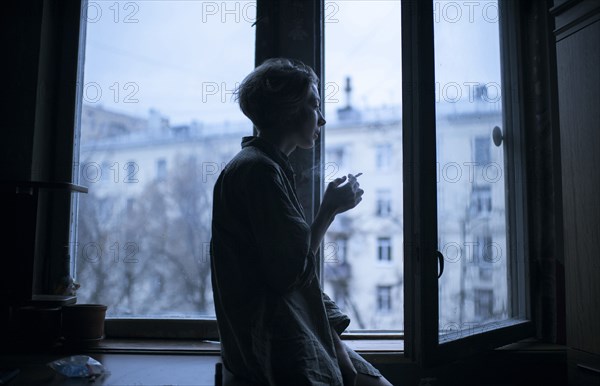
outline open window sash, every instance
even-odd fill
[[[451,39],[456,58],[444,58],[444,50],[434,45],[444,17],[456,17],[456,13],[440,17],[441,7],[451,2],[402,0],[403,129],[404,220],[405,306],[405,355],[426,367],[446,363],[532,336],[534,331],[527,304],[528,295],[526,241],[524,165],[522,133],[520,129],[517,67],[517,29],[515,3],[508,1],[494,2],[498,11],[496,39],[498,50],[497,60],[499,89],[503,91],[495,106],[484,105],[487,125],[479,127],[468,120],[468,114],[483,116],[475,102],[465,107],[472,110],[444,120],[444,109],[448,110],[440,83],[453,77],[460,83],[466,83],[457,74],[443,75],[444,62],[465,60],[459,54],[466,39]],[[463,154],[474,154],[480,158],[471,161],[472,172],[480,171],[482,165],[496,162],[503,174],[501,181],[490,187],[478,183],[476,178],[465,186],[443,186],[454,177],[443,176],[443,165],[464,166]],[[501,263],[485,258],[485,249],[476,244],[497,238],[502,254]],[[448,195],[463,194],[465,205],[458,210],[447,204]],[[462,256],[444,256],[448,245],[458,245]],[[475,97],[488,96],[485,89],[474,86]],[[464,151],[451,151],[463,138]],[[477,144],[487,144],[490,148],[483,152],[476,150]],[[494,294],[494,283],[500,283],[502,295]],[[448,225],[456,221],[461,221],[458,231]],[[480,269],[484,273],[477,279],[472,274]],[[493,302],[499,298],[504,301],[502,308]],[[485,286],[485,277],[495,279]],[[445,33],[451,34],[457,29],[447,28]],[[477,60],[468,65],[477,68]],[[474,261],[482,262],[482,266],[474,265]],[[457,218],[448,219],[448,214]]]

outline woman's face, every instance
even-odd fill
[[[326,122],[320,110],[320,99],[318,90],[315,84],[312,84],[305,99],[298,115],[297,125],[293,131],[297,146],[305,149],[309,149],[313,147],[320,133],[321,128]]]

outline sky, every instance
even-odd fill
[[[89,1],[87,11],[87,29],[84,74],[84,102],[124,113],[146,117],[150,109],[156,109],[174,124],[185,124],[194,121],[212,123],[227,121],[236,122],[246,120],[230,93],[254,67],[254,55],[256,2],[250,1],[215,1],[177,0],[111,1]],[[346,75],[352,77],[352,105],[359,108],[401,104],[401,45],[399,0],[340,0],[325,2],[325,116],[334,114],[335,109],[346,104],[344,89]],[[465,99],[469,82],[499,83],[499,57],[497,41],[497,10],[493,1],[473,2],[435,1],[434,8],[436,62],[436,81],[443,99],[456,100],[461,96]],[[455,83],[463,88],[457,96]]]

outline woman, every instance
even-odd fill
[[[225,369],[245,384],[287,386],[303,385],[356,386],[370,385],[391,386],[378,370],[345,345],[339,338],[351,321],[321,289],[316,273],[317,260],[316,255],[324,234],[336,215],[353,208],[361,201],[363,192],[353,174],[338,178],[327,185],[317,216],[310,227],[306,222],[302,206],[296,196],[295,174],[287,156],[297,147],[312,149],[325,122],[319,107],[318,79],[313,70],[301,62],[280,58],[268,59],[246,77],[236,91],[241,110],[253,123],[259,135],[243,137],[241,150],[221,171],[214,188],[211,249],[211,277],[216,314],[221,343],[221,354]]]

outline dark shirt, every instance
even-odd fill
[[[222,170],[214,186],[211,250],[211,280],[223,362],[226,368],[237,377],[255,385],[316,385],[343,386],[332,334],[341,334],[351,321],[322,290],[316,272],[317,258],[310,248],[311,230],[305,218],[303,209],[296,195],[295,174],[287,156],[271,143],[259,137],[247,136],[242,139],[242,149]],[[345,346],[357,371],[373,375],[381,375],[378,370]]]

